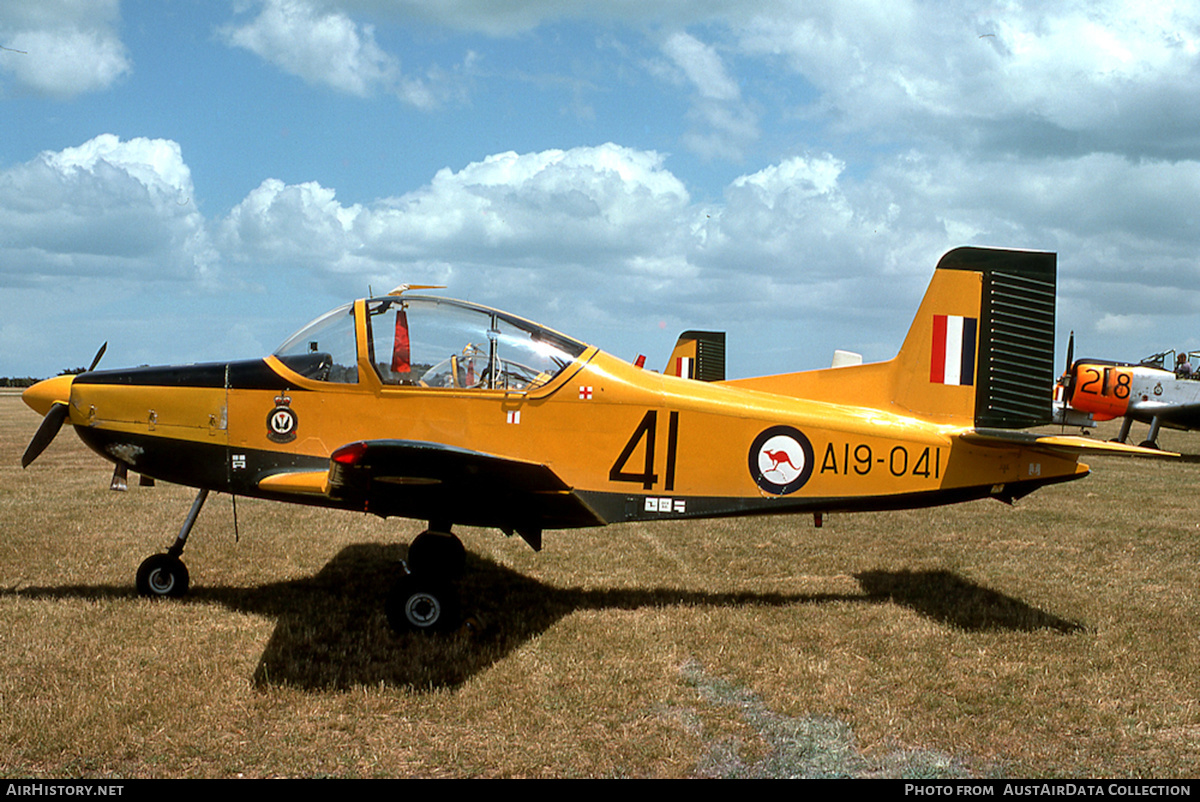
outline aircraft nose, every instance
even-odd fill
[[[70,398],[71,386],[75,376],[68,374],[41,381],[22,392],[22,399],[27,405],[41,415],[46,415],[55,402],[68,402]]]

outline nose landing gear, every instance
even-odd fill
[[[141,596],[149,598],[180,597],[186,595],[189,587],[189,575],[186,567],[180,558],[191,530],[208,495],[208,489],[200,489],[176,539],[166,552],[152,555],[142,562],[137,572],[136,579],[137,592]]]

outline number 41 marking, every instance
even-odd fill
[[[645,490],[651,490],[660,477],[654,472],[655,460],[655,448],[657,425],[657,411],[651,409],[644,416],[610,469],[609,481],[640,482]],[[674,491],[679,414],[676,410],[669,413],[664,487],[666,491]],[[641,472],[625,471],[626,466],[635,451],[645,440],[643,468]]]

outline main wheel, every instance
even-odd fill
[[[400,579],[389,595],[386,604],[386,614],[390,625],[396,633],[413,632],[448,632],[456,629],[459,623],[459,604],[457,595],[451,587],[441,582],[421,578],[413,573]]]
[[[409,546],[408,563],[412,571],[426,576],[446,580],[454,580],[461,577],[465,569],[465,549],[461,541],[452,533],[427,530],[417,536]]]
[[[139,595],[152,598],[171,597],[181,597],[187,593],[189,584],[189,576],[186,566],[178,558],[168,554],[155,554],[143,561],[137,572],[136,585]]]

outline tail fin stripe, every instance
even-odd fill
[[[930,382],[944,385],[945,381],[945,372],[947,325],[947,315],[934,315],[933,322],[933,327]]]
[[[964,379],[959,383],[966,386],[972,386],[974,382],[976,358],[977,318],[963,318],[962,353],[960,374]]]
[[[939,384],[969,386],[974,385],[977,319],[954,315],[934,315],[930,375],[930,381]]]

